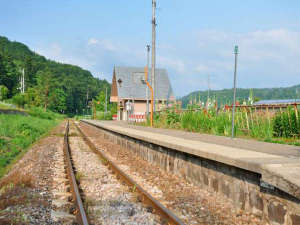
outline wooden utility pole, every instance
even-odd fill
[[[152,81],[152,85],[151,85],[153,89],[154,93],[154,110],[155,112],[156,102],[155,104],[156,99],[156,95],[157,91],[156,92],[155,77],[155,72],[156,52],[156,14],[155,16],[156,8],[156,0],[152,0],[152,68],[151,75]]]

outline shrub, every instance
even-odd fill
[[[112,115],[114,115],[110,112],[104,113],[106,112],[97,112],[96,115],[96,119],[99,120],[112,120]]]
[[[20,93],[15,95],[14,95],[12,99],[12,102],[18,106],[19,107],[25,108],[24,107],[24,106],[26,103],[25,99],[25,95]]]
[[[296,111],[288,107],[287,111],[279,113],[276,114],[273,120],[273,135],[276,137],[287,137],[285,138],[299,136],[300,132],[300,126],[299,113],[298,111],[298,115],[296,115]]]
[[[7,98],[8,92],[8,88],[6,86],[2,85],[0,85],[0,101],[5,100]]]
[[[180,120],[180,115],[178,114],[173,110],[171,111],[167,111],[166,123],[169,125],[173,125],[179,122]]]

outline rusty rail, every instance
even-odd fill
[[[89,225],[88,221],[83,205],[76,180],[71,159],[69,141],[68,135],[69,133],[69,122],[68,120],[64,137],[64,148],[63,146],[64,154],[64,158],[67,168],[67,173],[69,181],[70,181],[71,191],[73,198],[72,198],[76,206],[76,212],[75,210],[77,221],[78,223],[82,225]]]
[[[164,223],[164,224],[175,225],[184,225],[184,222],[179,219],[179,218],[152,196],[138,184],[120,169],[116,164],[109,160],[109,159],[104,152],[98,149],[97,148],[91,141],[82,131],[79,127],[75,124],[76,127],[79,132],[88,146],[89,146],[92,151],[98,155],[100,159],[107,163],[108,167],[113,171],[114,171],[118,178],[125,182],[128,186],[132,188],[132,190],[137,192],[140,196],[139,200],[141,200],[144,204],[149,205],[151,206],[153,210],[152,212],[157,214],[160,215]]]

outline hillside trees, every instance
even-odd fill
[[[253,90],[253,97],[255,102],[262,99],[266,100],[269,99],[291,99],[300,98],[300,85],[295,85],[295,86],[283,88],[257,88],[251,89],[237,88],[237,100],[241,103],[248,98],[251,94],[251,90]],[[233,89],[225,89],[221,90],[210,90],[210,99],[216,99],[219,105],[232,104],[233,93]],[[199,102],[199,97],[202,102],[207,102],[207,91],[197,91],[189,94],[181,98],[182,102],[182,107],[185,109],[191,100]]]
[[[10,41],[6,38],[0,36],[0,85],[6,86],[8,90],[8,97],[11,98],[16,95],[15,99],[20,105],[38,106],[58,112],[63,112],[69,114],[81,113],[87,106],[88,102],[98,95],[101,90],[105,91],[105,87],[108,87],[108,93],[110,93],[110,84],[105,80],[94,78],[90,72],[77,66],[59,63],[45,58],[32,51],[25,44]],[[26,89],[24,95],[19,94],[20,90],[18,89],[20,85],[19,81],[23,68],[25,72],[25,83]]]

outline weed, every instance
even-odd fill
[[[84,175],[84,174],[78,171],[78,173],[77,171],[75,177],[77,182],[79,182],[82,177],[83,179]]]

